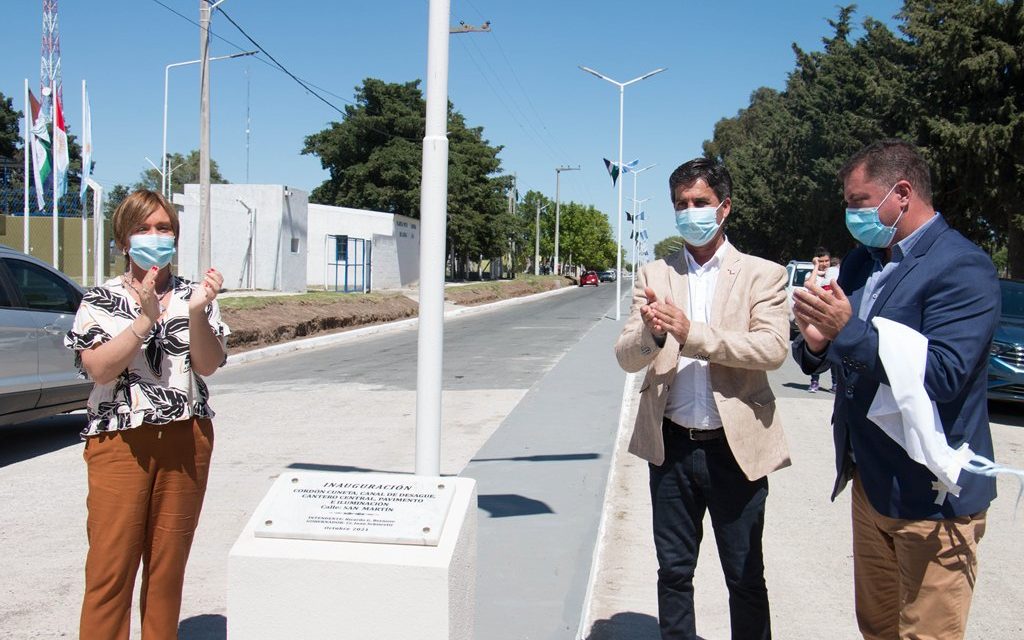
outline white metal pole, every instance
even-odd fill
[[[210,180],[210,110],[209,61],[209,28],[212,11],[209,0],[199,0],[200,18],[200,73],[201,77],[200,96],[200,129],[199,196],[200,200],[197,274],[203,274],[211,267]]]
[[[575,167],[562,166],[556,168],[556,213],[555,236],[555,268],[558,275],[562,274],[560,262],[560,171],[579,170],[579,166]]]
[[[30,173],[29,160],[29,156],[31,149],[31,104],[29,98],[29,91],[28,80],[26,77],[24,84],[25,125],[24,152],[24,207],[23,230],[23,252],[29,254],[29,242],[30,238],[29,229],[30,216],[29,189]]]
[[[582,70],[618,86],[620,90],[619,133],[619,149],[618,168],[619,172],[617,220],[617,250],[616,263],[617,267],[615,319],[619,320],[621,316],[621,277],[621,263],[622,245],[621,241],[622,221],[622,172],[623,132],[624,90],[625,86],[638,82],[664,71],[666,68],[659,68],[637,77],[624,83],[618,82],[588,67],[580,66]]]
[[[87,195],[82,200],[80,204],[81,222],[81,255],[82,269],[81,281],[84,287],[88,287],[88,258],[87,254],[88,248],[88,238],[87,211],[86,207]],[[86,82],[83,78],[82,83],[82,103],[83,125],[84,128],[84,115],[86,112]],[[83,173],[87,168],[83,167]]]
[[[57,160],[56,156],[57,148],[56,150],[57,126],[55,116],[58,99],[56,92],[56,87],[51,77],[51,120],[53,133],[51,137],[51,157],[52,155],[51,167],[53,178],[52,227],[52,262],[54,267],[59,269],[58,216],[58,171],[56,165]]]
[[[560,217],[560,168],[556,168],[556,216],[555,225],[554,248],[554,257],[553,274],[560,275],[559,253]]]
[[[167,175],[169,166],[167,155],[167,128],[168,106],[168,82],[169,70],[174,64],[165,66],[164,98],[163,105],[163,122],[162,143],[161,166],[161,193],[164,197],[169,199],[169,180]]]
[[[621,283],[622,231],[622,200],[623,196],[622,189],[623,177],[622,173],[623,161],[624,91],[625,85],[620,84],[619,134],[618,166],[619,170],[618,191],[617,224],[616,286],[615,321],[621,320]]]
[[[440,476],[441,401],[442,393],[444,307],[445,240],[448,175],[448,157],[447,118],[450,0],[429,0],[426,90],[426,128],[423,144],[421,195],[420,307],[419,312],[417,382],[417,417],[415,471],[418,476]]]
[[[94,286],[100,286],[105,276],[103,267],[106,248],[104,244],[104,223],[102,211],[103,191],[102,186],[89,177],[87,184],[93,191],[94,248]]]
[[[633,185],[632,210],[633,220],[631,238],[632,236],[632,249],[631,274],[635,280],[635,269],[637,246],[636,235],[638,210],[637,199],[637,188],[638,172],[634,172]],[[616,274],[617,280],[622,274]]]
[[[256,289],[256,256],[255,252],[256,248],[256,210],[254,209],[250,216],[251,220],[250,239],[250,288],[254,290]]]

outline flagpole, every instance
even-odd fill
[[[91,160],[85,157],[85,152],[82,158],[83,164],[81,175],[82,182],[81,193],[81,218],[82,222],[81,239],[82,280],[83,286],[88,288],[88,258],[87,254],[88,248],[87,238],[88,234],[86,201],[87,203],[87,197],[86,170],[84,163]],[[87,111],[86,81],[82,79],[82,98],[83,136],[89,135],[85,130],[85,122]],[[83,144],[87,144],[90,142],[83,137]]]
[[[51,145],[53,184],[52,221],[52,261],[55,268],[59,269],[58,222],[58,174],[60,173],[57,167],[56,147],[57,131],[56,115],[58,107],[58,99],[56,93],[56,86],[52,77],[51,80],[51,103],[52,141]]]
[[[29,230],[30,210],[29,199],[30,195],[29,190],[30,171],[29,164],[31,125],[30,120],[32,116],[32,111],[29,99],[29,91],[28,80],[26,77],[24,84],[25,121],[24,154],[24,207],[23,230],[23,252],[29,254],[29,241],[30,237]]]

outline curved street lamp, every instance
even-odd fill
[[[666,68],[658,68],[626,82],[619,82],[606,76],[595,70],[581,65],[580,69],[619,87],[619,136],[618,165],[621,173],[623,158],[623,128],[624,88],[629,85],[641,81],[666,70]],[[617,221],[616,292],[615,321],[619,320],[621,316],[620,310],[621,304],[621,280],[622,264],[622,182],[621,175],[618,185],[618,198]]]

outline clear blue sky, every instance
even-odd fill
[[[679,163],[699,155],[717,120],[735,115],[759,86],[782,88],[795,63],[790,44],[817,51],[837,14],[835,2],[804,0],[789,2],[660,0],[627,2],[604,0],[452,0],[452,24],[491,21],[493,32],[451,36],[449,97],[471,126],[482,126],[489,142],[503,146],[503,170],[518,173],[521,194],[534,188],[554,199],[556,165],[581,165],[581,172],[562,172],[562,199],[588,203],[614,215],[616,198],[601,158],[616,158],[618,139],[618,88],[576,68],[584,64],[622,82],[662,66],[669,70],[625,89],[625,159],[658,166],[640,174],[638,198],[652,197],[646,206],[652,243],[674,233],[666,178]],[[73,134],[81,134],[81,80],[87,80],[91,103],[97,179],[107,187],[136,182],[150,159],[160,162],[164,65],[198,58],[199,27],[153,0],[63,1],[59,13],[66,118]],[[367,76],[400,83],[425,76],[427,0],[292,2],[261,0],[227,0],[220,6],[268,51],[297,76],[326,90],[322,95],[340,108],[353,99],[353,90]],[[252,57],[212,63],[212,155],[230,182],[246,181],[246,69],[249,79],[251,126],[249,182],[285,184],[309,191],[327,178],[316,157],[299,155],[305,138],[341,116],[278,70]],[[23,110],[23,78],[38,90],[42,0],[7,2],[4,55],[0,59],[0,91]],[[185,153],[198,147],[198,64],[170,70],[168,151]],[[222,14],[213,13],[211,55],[226,55],[240,49],[252,48]],[[870,16],[889,23],[902,4],[896,0],[859,1],[855,24]],[[195,23],[198,19],[198,0],[159,0]],[[626,182],[626,209],[632,193],[632,177]]]

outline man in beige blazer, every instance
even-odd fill
[[[780,367],[787,356],[789,331],[785,289],[786,273],[783,266],[738,252],[725,237],[723,224],[731,210],[731,178],[723,165],[701,158],[680,165],[669,179],[678,230],[686,246],[668,258],[645,265],[637,273],[630,316],[615,346],[618,363],[628,373],[647,369],[640,391],[639,408],[629,451],[649,462],[654,537],[658,560],[659,622],[663,639],[696,639],[692,582],[703,532],[702,519],[709,512],[728,590],[733,640],[771,638],[770,617],[761,543],[768,486],[766,474],[790,464],[785,438],[766,371]]]

